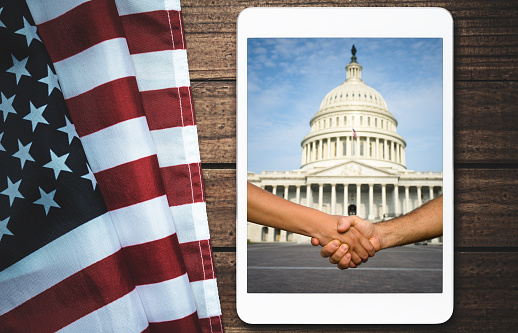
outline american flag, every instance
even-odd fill
[[[0,331],[15,332],[95,332],[99,331],[120,332],[223,332],[220,308],[206,213],[195,117],[192,102],[180,2],[175,0],[122,1],[104,0],[28,0],[26,5],[23,1],[0,1],[0,164]]]
[[[357,138],[357,134],[355,130],[353,128],[352,130],[354,139],[355,138]]]

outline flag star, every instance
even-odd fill
[[[0,27],[2,27],[6,28],[6,27],[0,19]],[[0,15],[1,15],[3,8],[0,8]]]
[[[13,62],[13,66],[5,71],[8,72],[15,74],[16,78],[16,82],[19,83],[19,81],[22,75],[25,75],[31,77],[31,74],[27,71],[26,66],[27,60],[28,62],[28,57],[20,61],[19,61],[12,55]]]
[[[23,119],[31,121],[32,125],[32,131],[34,132],[35,129],[38,124],[39,123],[48,124],[47,120],[42,115],[45,110],[47,106],[47,105],[42,106],[38,108],[34,107],[34,106],[31,101],[30,104],[30,109],[31,109],[30,113],[23,118]]]
[[[36,26],[32,26],[25,18],[23,18],[24,24],[24,28],[20,29],[15,32],[16,34],[20,34],[25,36],[27,42],[27,46],[29,47],[33,39],[39,40],[41,43],[41,40],[37,34],[37,30]]]
[[[22,170],[26,161],[30,161],[35,162],[29,152],[32,143],[30,143],[25,146],[18,139],[18,142],[19,150],[11,156],[21,159],[20,160],[21,164],[21,165]]]
[[[87,164],[88,172],[88,173],[84,175],[80,176],[92,182],[93,189],[94,191],[97,183],[94,175],[92,171],[88,165]]]
[[[35,201],[34,204],[38,204],[43,206],[47,216],[51,207],[61,208],[60,207],[54,200],[54,197],[56,190],[47,193],[39,187],[41,198]]]
[[[0,97],[1,101],[0,106],[0,111],[2,111],[4,120],[5,123],[7,117],[9,113],[17,114],[17,113],[12,104],[14,100],[15,96],[16,95],[11,96],[10,98],[6,98],[6,96],[2,93],[0,93]]]
[[[58,129],[58,130],[63,132],[67,134],[68,135],[68,139],[70,145],[74,137],[78,137],[79,138],[74,125],[69,121],[67,116],[65,116],[66,124],[65,126]]]
[[[42,166],[48,168],[53,169],[56,181],[61,171],[65,171],[72,172],[72,170],[65,164],[66,160],[68,157],[69,153],[65,154],[61,156],[57,156],[51,149],[50,151],[51,157],[51,161],[44,165]]]
[[[48,85],[48,96],[50,96],[50,95],[55,88],[59,90],[60,90],[59,81],[58,83],[57,75],[53,73],[49,65],[47,65],[47,69],[48,71],[47,76],[37,81]]]
[[[19,191],[19,187],[21,183],[21,180],[17,181],[19,182],[13,183],[7,176],[7,188],[1,192],[0,193],[1,194],[9,196],[10,206],[12,206],[12,204],[15,198],[19,198],[24,199],[24,198]]]
[[[6,151],[4,147],[2,146],[1,141],[4,134],[5,133],[0,133],[0,151]]]
[[[4,235],[9,235],[14,236],[7,227],[7,225],[9,221],[9,217],[5,219],[0,221],[0,242],[3,236]]]

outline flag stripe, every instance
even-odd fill
[[[127,266],[122,255],[122,251],[118,251],[69,277],[34,297],[1,317],[0,326],[8,331],[25,332],[42,332],[55,331],[127,294],[135,288],[131,280]],[[83,297],[88,294],[91,297]]]
[[[145,91],[141,93],[143,103],[148,123],[151,130],[163,129],[172,127],[196,125],[191,98],[191,87],[181,87],[177,88],[170,88],[158,90],[153,90]],[[182,111],[187,109],[187,113]]]
[[[41,23],[38,27],[38,31],[41,37],[46,41],[45,45],[53,61],[55,62],[63,60],[83,51],[92,46],[111,39],[124,37],[124,32],[120,24],[116,7],[114,1],[100,0],[91,0],[80,5],[67,12],[66,15],[62,15],[52,20]],[[61,31],[59,38],[56,38],[55,31]],[[90,12],[95,13],[95,15],[84,15]],[[67,27],[67,30],[61,30],[61,27]]]
[[[134,281],[136,285],[156,283],[176,278],[186,273],[186,270],[181,253],[176,234],[173,234],[162,239],[137,245],[126,247],[122,249],[124,254]]]
[[[186,147],[191,147],[198,144],[197,130],[196,126],[186,126],[184,127],[176,127],[152,131],[151,134],[157,150],[158,159],[160,167],[166,167],[184,164],[191,164],[200,162],[199,150],[186,149]]]
[[[159,197],[165,194],[163,186],[160,180],[160,175],[158,167],[157,155],[153,155],[120,165],[115,168],[107,169],[97,173],[95,175],[106,203],[109,210],[114,210]],[[150,219],[154,218],[151,214]]]
[[[177,232],[179,242],[181,243],[192,242],[200,240],[206,240],[210,238],[207,215],[206,212],[206,202],[197,202],[188,204],[173,206],[170,207],[171,213],[174,218],[175,227]],[[197,223],[193,223],[194,220]]]
[[[176,278],[159,283],[143,285],[137,286],[142,303],[146,310],[146,314],[149,322],[159,322],[175,320],[183,318],[196,312],[196,307],[193,298],[192,291],[189,285],[187,274],[185,274]]]
[[[224,332],[224,330],[222,322],[221,314],[210,317],[204,318],[200,318],[200,322],[202,327],[203,332]]]
[[[156,90],[176,87],[189,86],[190,82],[188,73],[187,60],[187,55],[186,50],[180,49],[170,50],[136,54],[130,55],[133,62],[138,85],[140,91]],[[168,63],[174,64],[171,66],[162,66]]]
[[[98,86],[111,81],[125,77],[135,75],[125,38],[116,38],[102,42],[91,47],[82,52],[57,62],[53,59],[55,68],[62,88],[63,95],[66,99],[77,96]],[[97,61],[92,61],[92,59],[97,59]]]
[[[56,18],[70,11],[74,8],[90,0],[48,0],[44,1],[38,0],[26,0],[36,25],[38,25]]]
[[[158,322],[150,323],[150,330],[154,333],[160,333],[183,332],[201,332],[202,330],[201,323],[196,313],[194,313],[178,320],[170,321]]]
[[[185,47],[182,39],[180,13],[179,11],[151,11],[132,15],[120,16],[124,26],[125,33],[131,37],[128,41],[128,46],[131,54],[178,49],[184,49]]]
[[[129,119],[138,118],[144,116],[144,111],[140,100],[135,78],[131,76],[111,81],[96,87],[89,91],[71,98],[66,101],[71,116],[74,120],[75,127],[78,134],[81,137],[98,131]]]
[[[215,277],[214,267],[211,258],[211,253],[210,240],[202,240],[198,241],[190,242],[179,244],[182,251],[190,281],[198,281],[208,279],[214,279]]]
[[[119,0],[115,0],[120,16],[124,15],[135,14],[145,12],[161,10],[175,10],[179,11],[181,9],[179,0],[157,0],[135,1]]]
[[[191,282],[191,286],[193,289],[194,298],[198,309],[198,316],[201,318],[208,318],[216,316],[221,313],[219,302],[219,297],[217,291],[217,283],[216,279],[208,279],[199,281]]]
[[[108,326],[111,333],[136,333],[144,331],[149,325],[137,291],[133,290],[128,294],[93,312],[73,322],[59,331],[61,333],[87,332],[96,327],[100,328],[99,323],[103,323],[103,325],[107,330]]]
[[[155,148],[149,131],[147,125],[145,117],[140,117],[128,120],[82,137],[81,140],[92,171],[95,173],[123,164],[156,154]],[[124,149],[129,146],[133,149]]]
[[[175,226],[171,214],[167,214],[167,199],[165,195],[156,198],[118,209],[110,212],[121,246],[129,246],[156,240],[169,236],[175,233]]]
[[[104,214],[76,228],[31,254],[15,264],[2,271],[0,282],[2,293],[2,298],[10,300],[9,304],[0,301],[0,316],[25,302],[40,293],[83,269],[115,253],[120,250],[120,245],[117,239],[117,235],[108,214]],[[67,244],[75,244],[71,249]],[[62,249],[68,249],[65,253]]]
[[[204,200],[202,183],[201,182],[201,167],[200,163],[194,163],[190,164],[185,164],[161,168],[161,171],[168,199],[169,206],[174,206],[197,202],[203,202]]]

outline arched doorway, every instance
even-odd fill
[[[268,233],[268,227],[263,227],[261,233],[261,241],[265,242],[267,241]]]
[[[348,206],[348,215],[357,215],[356,206],[357,205],[352,205],[352,204]]]
[[[281,230],[279,229],[274,229],[274,240],[275,242],[279,242],[280,240],[280,236]]]

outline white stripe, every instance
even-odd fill
[[[93,312],[81,318],[60,330],[57,332],[75,332],[79,333],[86,332],[95,332],[132,333],[132,332],[139,333],[148,327],[148,321],[137,291],[133,290],[132,292]]]
[[[142,285],[136,287],[139,293],[141,300],[146,312],[149,322],[156,322],[169,321],[183,318],[197,311],[194,302],[191,288],[189,286],[189,281],[186,273],[182,276],[166,281],[154,284]]]
[[[175,127],[150,131],[157,150],[157,154],[160,167],[164,167],[194,163],[200,163],[200,158],[198,146],[197,126],[188,126],[184,127]]]
[[[189,242],[209,239],[210,237],[206,211],[206,206],[205,202],[200,202],[198,203],[193,203],[170,207],[174,222],[179,242],[180,243],[184,243]]]
[[[106,213],[78,227],[43,247],[11,266],[0,272],[1,295],[0,300],[0,315],[9,311],[68,277],[78,272],[94,263],[111,255],[121,248],[109,214]]]
[[[124,247],[148,242],[164,238],[175,233],[175,228],[172,217],[170,213],[166,196],[165,195],[160,197],[119,209],[110,212],[113,220],[113,222],[121,244]]]
[[[199,318],[207,318],[221,315],[221,311],[218,292],[216,279],[211,279],[207,280],[203,280],[199,281],[191,282],[191,286],[193,290],[194,298],[198,312]]]
[[[36,25],[46,22],[64,14],[65,13],[78,6],[89,1],[90,0],[44,0],[46,1],[38,0],[27,0],[27,4],[29,8]]]
[[[62,90],[65,99],[77,96],[98,86],[117,79],[135,75],[132,65],[128,47],[125,38],[116,38],[102,42],[87,49],[75,55],[55,63],[54,64]]]
[[[156,154],[155,148],[148,127],[147,122],[145,117],[139,117],[122,122],[85,136],[81,137],[81,141],[92,170],[94,173],[114,167],[118,165]]]
[[[140,91],[147,91],[186,86],[190,85],[187,63],[187,55],[186,50],[181,49],[179,50],[170,50],[144,53],[131,55],[136,75],[138,86]]]
[[[119,14],[120,15],[126,15],[159,10],[175,10],[179,11],[181,9],[179,0],[137,0],[133,1],[123,0],[115,0]]]

